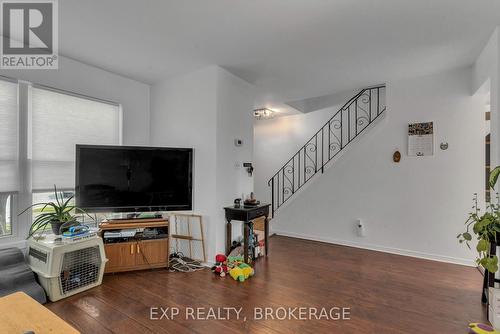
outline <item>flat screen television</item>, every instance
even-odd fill
[[[139,147],[76,145],[76,205],[89,212],[132,212],[192,210],[192,176],[193,150],[188,148]]]

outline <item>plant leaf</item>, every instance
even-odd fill
[[[486,240],[482,239],[478,242],[478,243],[476,248],[478,252],[486,252],[488,248],[488,242]]]
[[[500,174],[500,166],[496,166],[490,173],[489,180],[489,185],[493,190],[497,182],[498,178]]]

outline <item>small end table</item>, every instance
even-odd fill
[[[246,263],[248,260],[248,252],[249,244],[248,246],[250,225],[253,219],[264,217],[265,247],[265,256],[267,256],[269,252],[268,235],[269,237],[269,210],[270,204],[261,204],[257,206],[246,206],[242,205],[238,207],[233,206],[225,207],[225,217],[227,222],[226,227],[226,255],[228,255],[230,251],[232,240],[232,226],[231,224],[232,220],[242,221],[244,226],[243,240],[244,254],[244,259]]]

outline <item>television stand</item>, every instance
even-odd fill
[[[148,269],[157,268],[167,268],[169,264],[169,223],[168,219],[162,218],[154,219],[130,219],[108,220],[103,222],[99,225],[101,237],[103,238],[105,251],[108,261],[105,268],[105,273],[109,273]],[[113,236],[106,238],[106,234]]]

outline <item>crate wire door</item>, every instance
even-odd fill
[[[187,214],[174,214],[174,229],[171,234],[171,237],[175,242],[175,252],[180,252],[192,259],[202,262],[206,262],[202,216],[201,215]]]
[[[61,294],[65,294],[75,289],[80,288],[96,283],[98,279],[101,265],[100,251],[98,246],[80,249],[65,253],[63,256],[62,268],[60,274]]]

